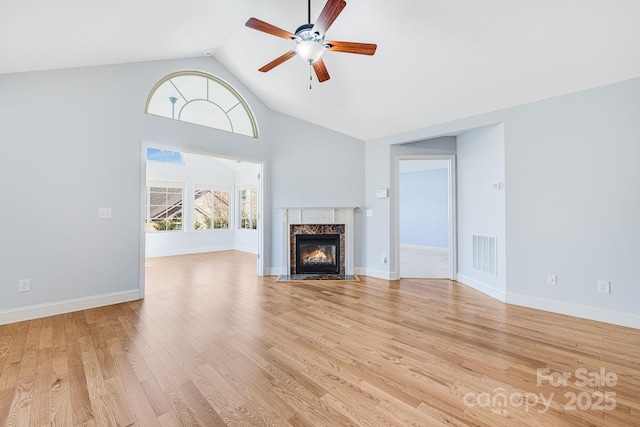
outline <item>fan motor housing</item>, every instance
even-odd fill
[[[298,38],[297,42],[308,41],[314,41],[322,44],[324,40],[324,35],[320,35],[319,33],[312,31],[314,24],[304,24],[296,29],[295,34]]]

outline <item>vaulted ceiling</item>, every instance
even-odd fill
[[[200,56],[207,50],[272,109],[367,141],[469,116],[640,76],[640,1],[627,0],[347,0],[347,6],[328,31],[327,39],[375,43],[379,46],[374,57],[326,51],[324,59],[332,79],[309,88],[309,66],[295,57],[265,74],[257,69],[291,49],[293,42],[247,28],[244,23],[253,16],[291,32],[307,21],[307,0],[135,0],[1,0],[0,5],[0,73],[5,73]],[[314,22],[325,4],[325,0],[312,0],[311,17]]]

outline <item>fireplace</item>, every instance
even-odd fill
[[[340,234],[296,234],[296,245],[295,264],[297,274],[340,274]]]
[[[318,280],[357,280],[354,271],[354,247],[353,243],[354,217],[354,207],[286,207],[281,209],[282,215],[282,265],[279,276],[277,281]],[[303,246],[302,251],[298,251],[298,246]]]
[[[290,275],[330,275],[345,274],[345,224],[296,224],[290,226]],[[299,245],[304,246],[299,249]]]

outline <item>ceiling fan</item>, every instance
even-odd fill
[[[296,43],[296,47],[260,68],[260,72],[267,72],[286,61],[294,56],[298,56],[313,67],[319,82],[328,81],[330,77],[322,57],[324,50],[338,52],[367,55],[373,55],[377,48],[376,44],[325,40],[325,33],[346,6],[346,0],[328,0],[315,24],[311,24],[310,0],[308,0],[308,23],[298,27],[294,34],[253,17],[248,20],[245,25],[250,28],[283,38],[292,40]]]

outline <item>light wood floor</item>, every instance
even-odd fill
[[[257,425],[292,426],[539,426],[640,426],[640,331],[505,305],[464,286],[447,280],[404,280],[391,282],[360,276],[361,282],[330,282],[276,283],[274,277],[260,278],[255,276],[255,257],[238,251],[147,259],[147,296],[145,300],[0,326],[0,425],[17,426],[192,426]],[[618,375],[607,384],[582,384],[582,377],[601,373]],[[566,372],[571,374],[565,384],[549,384]],[[540,377],[540,386],[536,385],[538,368],[548,369]],[[541,399],[552,402],[546,413]]]

